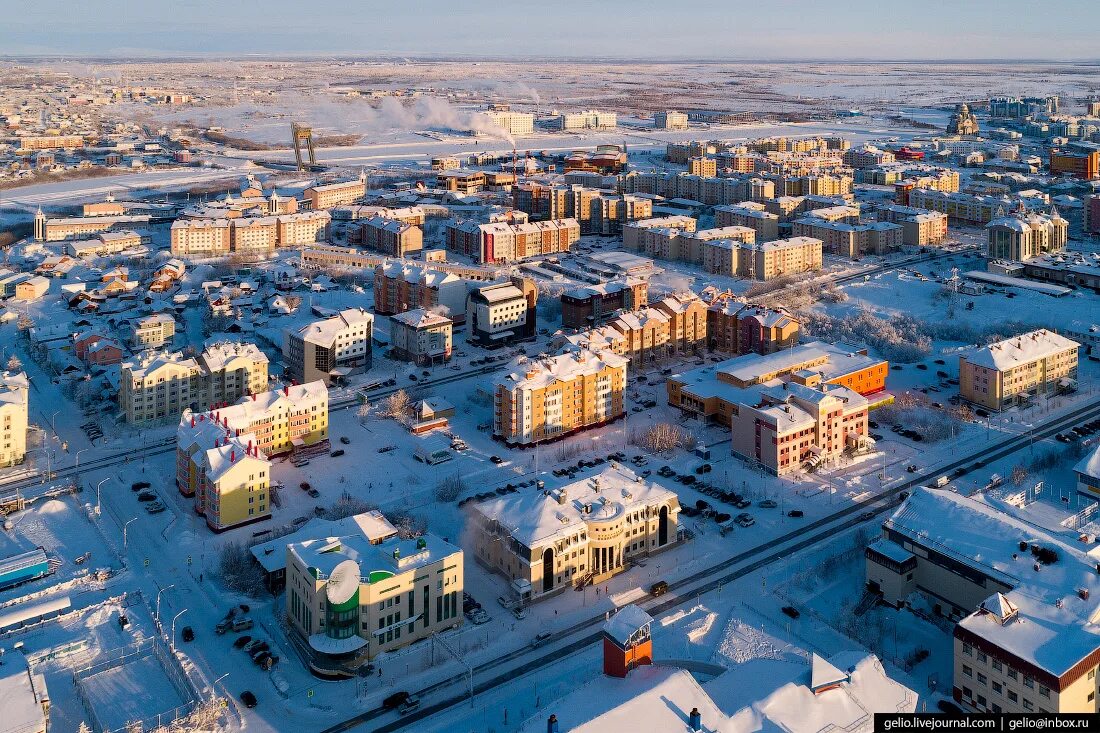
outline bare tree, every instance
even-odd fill
[[[223,546],[219,560],[219,571],[223,582],[228,589],[253,596],[260,596],[263,590],[262,580],[251,555],[247,548],[242,543],[230,542]]]
[[[401,389],[387,397],[382,404],[380,413],[383,417],[395,419],[401,419],[407,415],[411,407],[411,399],[406,391]]]
[[[361,423],[366,421],[372,410],[372,406],[370,402],[364,400],[360,405],[357,411],[357,417]]]
[[[7,371],[15,372],[20,371],[23,365],[21,360],[19,359],[17,355],[13,354],[8,360],[6,364]]]
[[[438,483],[435,488],[435,498],[442,502],[451,502],[457,500],[460,495],[466,490],[467,486],[458,473],[445,478]]]
[[[667,453],[679,448],[690,446],[692,435],[682,428],[666,422],[656,424],[644,431],[640,437],[635,439],[635,443],[653,453]]]
[[[1010,480],[1013,485],[1019,486],[1027,480],[1029,475],[1029,470],[1024,464],[1018,464],[1011,469]]]

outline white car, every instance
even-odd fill
[[[511,610],[515,617],[520,620],[526,618],[527,612],[526,608],[522,606],[517,606]]]
[[[497,598],[497,603],[504,608],[510,610],[516,606],[516,601],[512,600],[502,595]]]

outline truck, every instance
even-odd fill
[[[429,465],[434,465],[451,460],[454,456],[447,442],[441,439],[435,439],[429,438],[420,441],[417,446],[414,452],[414,457],[418,460]]]
[[[945,486],[949,483],[949,478],[945,475],[938,477],[933,483],[934,488],[941,488]]]

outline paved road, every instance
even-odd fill
[[[897,502],[892,500],[900,494],[961,468],[973,469],[976,461],[989,463],[1073,426],[1100,416],[1100,397],[1086,405],[1052,418],[1024,434],[1015,434],[990,444],[976,445],[969,454],[911,476],[866,502],[851,505],[823,518],[809,522],[797,529],[672,583],[668,596],[641,605],[655,617],[792,554],[825,541],[865,520],[855,515],[870,511],[877,515],[893,508]],[[546,667],[566,656],[591,647],[599,638],[598,627],[605,621],[602,614],[555,632],[544,644],[545,648],[568,639],[567,644],[511,667],[504,666],[533,652],[525,646],[473,667],[475,676],[488,673],[492,676],[474,685],[475,695],[512,681],[523,675]],[[462,692],[374,729],[374,733],[396,731],[467,700],[467,694]],[[337,733],[351,729],[386,714],[380,707],[361,713],[327,729],[321,733]],[[416,693],[420,698],[456,685],[465,691],[466,675],[457,675],[428,686]],[[571,638],[581,632],[588,632],[583,637]]]

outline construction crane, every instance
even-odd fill
[[[296,123],[292,123],[291,127],[293,143],[295,152],[297,168],[300,171],[311,170],[316,167],[316,159],[311,127]],[[308,164],[303,163],[302,147],[304,141],[308,155]]]

